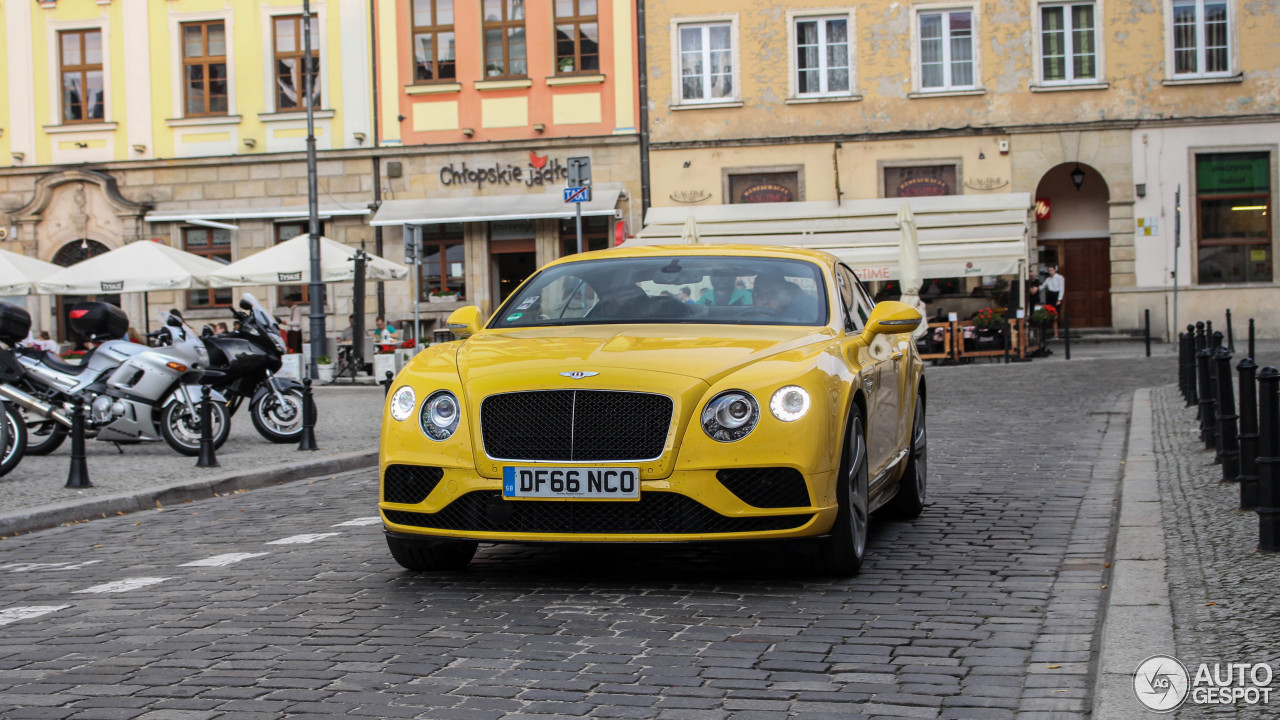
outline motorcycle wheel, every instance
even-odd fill
[[[21,411],[24,418],[27,434],[27,445],[25,454],[36,456],[48,455],[58,449],[68,436],[68,429],[57,421],[48,419],[27,411]]]
[[[199,455],[200,445],[200,427],[198,405],[193,409],[180,401],[174,401],[165,406],[161,413],[160,432],[167,444],[180,454],[193,457]],[[213,433],[214,449],[220,448],[227,439],[230,429],[230,418],[223,403],[212,402],[210,415]]]
[[[274,443],[284,443],[299,442],[303,428],[303,395],[300,389],[292,388],[282,393],[286,407],[282,407],[272,392],[264,393],[253,402],[250,408],[251,419],[258,432],[266,439]]]
[[[26,451],[27,439],[27,432],[26,425],[19,411],[12,404],[4,403],[5,412],[3,418],[5,425],[3,455],[0,455],[0,476],[6,475],[19,464]]]

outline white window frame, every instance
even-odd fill
[[[952,4],[926,5],[911,6],[911,25],[910,29],[912,82],[915,93],[927,95],[983,92],[981,53],[981,17],[977,3],[956,3]],[[940,14],[947,15],[957,11],[971,13],[971,43],[973,58],[973,85],[956,85],[950,82],[940,87],[923,87],[923,81],[920,28],[920,19],[922,15]],[[949,82],[951,74],[949,26],[944,16],[943,55],[944,76]]]
[[[722,15],[673,18],[671,22],[671,47],[672,107],[713,106],[741,106],[741,83],[742,77],[739,44],[739,32],[738,17],[736,13],[729,15]],[[720,98],[684,99],[682,91],[681,56],[680,29],[692,27],[705,27],[728,24],[730,31],[730,36],[733,88],[732,95]],[[704,66],[709,76],[709,58],[704,54]],[[709,45],[704,43],[704,53],[709,53]],[[703,88],[709,88],[709,83],[705,83]]]
[[[302,5],[264,7],[260,12],[260,19],[263,30],[262,56],[264,105],[268,114],[282,113],[291,115],[295,113],[305,115],[305,108],[281,110],[276,107],[274,64],[274,19],[279,16],[303,15]],[[331,69],[328,48],[328,27],[327,6],[322,2],[311,2],[312,22],[318,23],[317,32],[320,46],[317,50],[320,64],[318,76],[321,87],[321,104],[315,110],[321,112],[330,112],[336,105],[335,100],[331,95],[329,77]]]
[[[1056,87],[1076,85],[1095,85],[1105,83],[1104,68],[1104,59],[1105,45],[1102,41],[1101,19],[1103,14],[1103,4],[1101,0],[1046,0],[1034,6],[1033,29],[1035,36],[1035,74],[1037,85],[1047,87]],[[1050,7],[1063,7],[1066,27],[1067,48],[1066,63],[1068,78],[1064,80],[1049,80],[1044,75],[1044,29],[1042,19],[1043,10]],[[1089,78],[1075,78],[1073,57],[1074,43],[1072,32],[1070,8],[1076,5],[1092,5],[1094,9],[1094,55],[1095,77]]]
[[[105,16],[98,20],[89,22],[77,20],[58,21],[54,20],[46,22],[46,40],[48,67],[50,72],[49,127],[72,127],[89,131],[114,122],[112,90],[112,51],[109,19]],[[60,31],[76,31],[95,30],[100,31],[102,40],[103,104],[103,119],[90,122],[65,123],[62,114],[62,73]]]
[[[202,124],[236,124],[239,120],[237,108],[233,12],[228,10],[214,13],[203,12],[169,13],[168,18],[170,45],[170,67],[174,69],[171,78],[172,106],[171,105],[172,119],[187,120],[184,101],[183,52],[181,26],[186,23],[199,22],[224,22],[228,92],[228,110],[226,116],[201,116],[191,120],[198,120]]]
[[[788,36],[788,97],[794,99],[847,98],[858,96],[856,11],[854,7],[844,8],[837,7],[802,11],[788,11],[786,15]],[[849,86],[848,90],[838,91],[799,93],[798,41],[797,23],[807,21],[822,21],[840,19],[846,20],[848,32]],[[822,71],[822,83],[826,83],[826,67]],[[825,40],[825,24],[821,24],[821,32]],[[825,66],[825,53],[823,51],[821,64]]]
[[[1175,0],[1165,0],[1166,20],[1165,24],[1166,38],[1166,77],[1173,80],[1213,79],[1234,77],[1239,71],[1237,16],[1234,0],[1225,0],[1227,15],[1226,21],[1227,31],[1227,54],[1228,68],[1223,71],[1208,72],[1204,71],[1178,73],[1176,71],[1175,48],[1174,9]],[[1194,0],[1196,11],[1196,36],[1197,68],[1205,68],[1205,0]],[[1182,1],[1176,4],[1187,4]]]

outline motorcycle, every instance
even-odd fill
[[[85,406],[86,438],[127,443],[163,440],[176,451],[187,456],[199,455],[201,380],[209,368],[209,355],[197,335],[176,316],[168,316],[162,329],[148,335],[160,341],[154,348],[123,340],[129,326],[127,317],[118,307],[100,302],[81,302],[73,307],[69,317],[73,330],[99,345],[85,353],[79,365],[67,363],[55,355],[31,348],[18,348],[0,355],[0,397],[19,407],[27,414],[28,452],[46,455],[62,443],[71,425],[71,403],[78,398]],[[215,447],[221,447],[230,432],[230,419],[222,393],[213,393],[211,407],[211,427]]]
[[[25,421],[17,408],[0,398],[0,456],[0,477],[6,475],[18,465],[27,451],[27,434]],[[16,365],[11,348],[27,335],[30,328],[30,316],[25,309],[5,303],[0,303],[0,382],[5,381],[4,376],[11,372],[12,366]]]
[[[233,415],[244,401],[248,398],[250,416],[256,430],[266,439],[275,443],[299,442],[303,428],[303,386],[296,379],[274,376],[281,367],[286,348],[278,332],[274,318],[265,310],[252,294],[245,293],[239,304],[243,312],[232,309],[233,316],[240,324],[239,329],[229,333],[215,334],[209,326],[204,327],[201,338],[210,358],[210,368],[218,373],[210,378],[210,384],[226,396],[228,413]]]

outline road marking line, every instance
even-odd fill
[[[256,557],[267,555],[269,553],[230,553],[213,556],[181,565],[178,567],[221,567]]]
[[[17,607],[5,609],[0,609],[0,626],[5,625],[20,620],[34,618],[70,607],[70,605],[60,605],[58,606],[39,606]]]
[[[90,560],[79,563],[66,562],[56,563],[16,563],[0,565],[0,570],[6,570],[12,572],[20,572],[50,570],[69,570],[80,569],[93,564],[101,562],[100,560]]]
[[[272,545],[307,544],[329,537],[340,535],[340,533],[316,533],[312,534],[304,534],[292,536],[268,542],[265,544]]]
[[[159,583],[171,578],[153,577],[136,577],[107,583],[76,591],[72,594],[86,594],[117,593],[124,592]]]
[[[375,516],[370,517],[364,517],[351,520],[333,525],[332,527],[365,526],[379,524],[382,522],[381,517]]]

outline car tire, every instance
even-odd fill
[[[819,558],[822,570],[827,574],[848,578],[859,573],[865,554],[869,527],[868,466],[866,438],[862,416],[856,410],[850,422],[842,451],[842,458],[837,485],[838,510],[835,522],[830,533],[822,539]]]
[[[408,570],[416,572],[460,571],[467,567],[475,554],[478,543],[473,541],[437,539],[414,540],[387,535],[387,541],[391,554],[398,564]]]
[[[923,397],[917,394],[909,445],[907,463],[899,483],[898,492],[886,506],[885,512],[893,517],[901,519],[915,519],[921,514],[925,505],[927,488],[927,439],[925,406]]]

